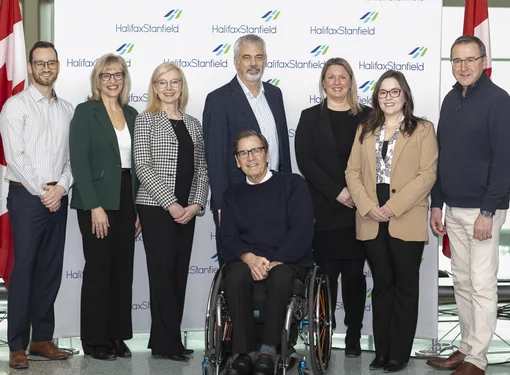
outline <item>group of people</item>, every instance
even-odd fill
[[[153,355],[186,362],[193,351],[182,346],[180,331],[196,216],[205,211],[209,185],[219,261],[224,267],[227,302],[234,327],[232,340],[235,359],[228,370],[228,375],[272,375],[286,308],[295,279],[305,280],[307,270],[316,263],[330,278],[332,306],[337,306],[338,280],[340,276],[346,330],[345,357],[358,357],[366,295],[365,258],[373,274],[373,326],[376,354],[369,367],[395,373],[407,367],[418,319],[419,271],[428,231],[429,205],[431,229],[440,236],[448,233],[452,249],[452,268],[462,336],[460,349],[447,359],[428,360],[431,367],[455,370],[453,374],[485,374],[487,348],[495,330],[499,231],[505,220],[510,188],[510,97],[483,74],[487,61],[484,44],[476,37],[460,36],[451,48],[452,71],[457,82],[442,104],[437,134],[432,123],[414,115],[413,95],[404,74],[390,69],[375,84],[372,109],[359,103],[355,75],[349,63],[340,57],[327,60],[318,79],[322,102],[303,111],[296,130],[295,155],[302,177],[291,173],[291,158],[283,95],[279,88],[262,81],[267,55],[264,39],[250,33],[239,38],[234,45],[235,78],[207,96],[202,123],[185,112],[189,93],[183,70],[171,63],[163,63],[154,70],[149,84],[147,109],[141,114],[127,104],[131,81],[124,58],[110,53],[100,58],[91,73],[91,96],[75,110],[51,88],[59,73],[58,55],[52,43],[37,42],[31,50],[28,67],[33,84],[4,104],[0,122],[10,184],[8,204],[14,239],[15,263],[9,287],[9,327],[10,367],[28,368],[26,350],[53,360],[69,357],[51,343],[54,326],[53,305],[60,285],[67,215],[67,195],[73,186],[71,207],[76,209],[85,259],[81,300],[81,338],[85,354],[104,361],[132,355],[125,342],[132,337],[131,309],[134,241],[142,228],[149,278],[152,323],[149,344]],[[256,341],[251,294],[255,283],[265,282],[267,313],[260,343]],[[446,222],[441,221],[445,205]]]

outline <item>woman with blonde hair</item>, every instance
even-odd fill
[[[77,106],[70,127],[70,161],[75,182],[70,206],[76,210],[82,239],[85,263],[81,296],[81,337],[84,353],[101,360],[113,360],[117,357],[131,357],[131,353],[124,341],[132,338],[132,320],[131,316],[134,251],[135,238],[140,231],[134,203],[138,185],[132,159],[134,128],[137,111],[127,104],[131,81],[125,61],[122,57],[112,54],[106,54],[99,59],[91,73],[91,94],[87,101]]]
[[[146,253],[151,300],[151,331],[148,347],[152,349],[152,354],[177,361],[188,361],[192,350],[185,349],[181,341],[180,328],[184,307],[187,279],[195,225],[195,216],[203,213],[206,205],[208,192],[208,180],[201,123],[196,119],[184,112],[188,99],[188,86],[183,72],[176,64],[162,63],[153,72],[149,86],[149,100],[147,110],[138,116],[135,124],[134,155],[137,175],[141,183],[136,202],[141,222],[145,228],[143,239]]]

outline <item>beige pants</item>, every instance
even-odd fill
[[[480,213],[479,209],[458,208],[446,206],[446,224],[451,250],[451,260],[455,297],[457,305],[461,332],[460,352],[466,355],[465,361],[472,363],[481,369],[485,369],[487,365],[486,355],[496,327],[497,317],[497,276],[499,265],[499,236],[500,230],[506,219],[506,210],[497,210],[493,219],[492,238],[482,241],[473,238],[473,229],[475,221]]]

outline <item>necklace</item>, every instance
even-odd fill
[[[179,124],[177,123],[181,120],[175,120],[175,124],[172,120],[172,119],[169,118],[169,120],[173,128],[175,129],[175,127]]]

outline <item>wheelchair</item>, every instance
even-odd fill
[[[329,282],[326,274],[321,271],[319,267],[315,266],[308,273],[304,283],[299,280],[295,280],[293,288],[293,294],[287,306],[284,328],[281,333],[280,356],[276,356],[275,373],[279,375],[284,375],[297,363],[297,368],[299,375],[321,375],[326,373],[330,361],[332,344],[332,311]],[[233,362],[231,341],[233,326],[228,310],[228,302],[224,293],[223,276],[224,266],[216,272],[210,288],[206,309],[205,328],[205,346],[202,375],[219,375]],[[259,319],[263,314],[263,300],[265,296],[265,290],[262,283],[254,286],[254,317],[256,325],[262,323]],[[308,354],[299,354],[294,349],[299,336],[308,348]]]

